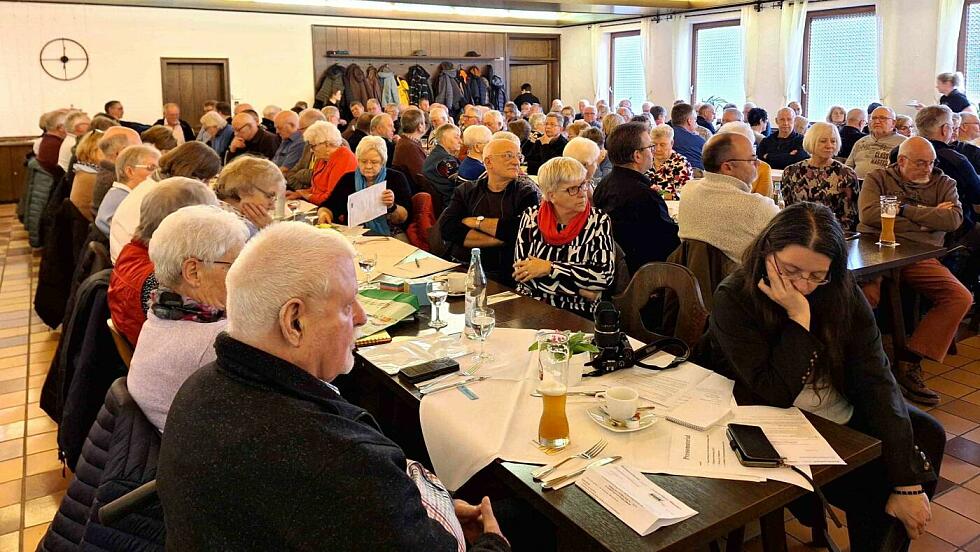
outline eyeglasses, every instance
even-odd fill
[[[502,153],[489,155],[489,157],[501,157],[507,161],[511,161],[517,159],[522,164],[525,158],[524,158],[523,154],[515,154],[511,152]]]
[[[894,120],[894,118],[886,116],[872,116],[871,119],[873,121],[881,121]]]
[[[229,261],[211,260],[204,260],[199,258],[193,257],[191,258],[193,258],[199,262],[206,263],[231,266],[234,263]]]
[[[642,151],[655,148],[656,146],[655,144],[651,144],[651,145],[638,148],[634,151]]]
[[[903,158],[907,161],[912,163],[915,167],[921,169],[925,169],[934,166],[935,162],[935,159],[929,160],[913,160],[906,156],[899,155],[899,158]]]
[[[574,197],[580,196],[583,192],[587,192],[591,187],[591,182],[584,182],[576,186],[568,188],[564,190],[569,196]]]
[[[245,125],[243,125],[239,127],[233,127],[233,131],[237,133],[237,132],[241,132],[245,129],[253,125],[251,124],[253,123],[248,123]]]
[[[775,254],[773,256],[777,271],[781,276],[791,281],[798,280],[804,280],[814,285],[819,286],[824,285],[830,282],[830,275],[828,274],[821,278],[815,277],[812,273],[804,276],[805,272],[794,268],[791,269],[781,266],[781,262]]]
[[[752,158],[744,159],[729,159],[723,162],[746,162],[754,164],[758,164],[760,162],[759,161],[758,157],[754,156]]]
[[[154,171],[158,169],[159,168],[157,164],[137,164],[132,167],[137,168],[145,169],[150,171]]]

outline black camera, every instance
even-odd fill
[[[663,337],[635,351],[633,349],[626,334],[622,331],[620,312],[613,302],[603,301],[598,303],[594,311],[595,325],[593,343],[599,350],[586,365],[592,367],[593,371],[582,376],[599,376],[617,370],[634,366],[657,370],[672,368],[687,360],[690,354],[690,348],[680,339],[673,337]],[[644,364],[642,360],[661,350],[673,354],[676,358],[665,367]]]

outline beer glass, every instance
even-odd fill
[[[548,335],[550,339],[539,340],[539,361],[542,371],[542,378],[539,383],[538,390],[542,396],[543,408],[539,424],[538,441],[540,445],[553,448],[563,448],[570,443],[568,422],[565,411],[570,352],[566,335],[558,333]]]
[[[899,211],[900,207],[897,196],[886,196],[884,195],[880,197],[880,208],[881,230],[880,240],[876,243],[881,246],[892,247],[899,245],[896,240],[895,231],[895,221]]]

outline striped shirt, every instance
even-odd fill
[[[579,290],[604,291],[610,288],[614,281],[615,251],[611,219],[605,214],[593,207],[584,228],[574,240],[563,246],[552,246],[545,242],[538,226],[539,206],[534,206],[524,211],[521,217],[515,250],[515,259],[520,260],[535,257],[552,262],[551,274],[518,284],[517,290],[522,294],[545,301],[554,306],[591,318],[592,302],[579,294]]]

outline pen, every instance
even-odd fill
[[[415,258],[414,260],[417,267],[418,268],[420,268],[420,263],[418,259],[419,258]]]

